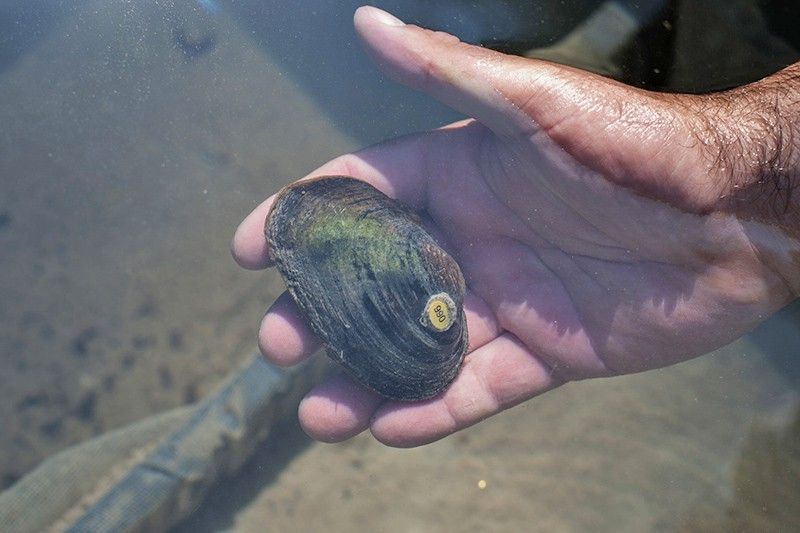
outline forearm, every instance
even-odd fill
[[[722,209],[738,217],[754,248],[768,268],[779,276],[794,297],[800,296],[800,175],[800,61],[759,81],[719,95],[716,98],[726,98],[731,112],[727,119],[720,118],[718,131],[723,131],[720,146],[719,163],[728,168],[729,182],[726,197],[719,199]]]
[[[688,98],[687,110],[697,128],[695,134],[704,154],[711,190],[718,191],[718,198],[708,208],[707,213],[717,212],[735,216],[743,236],[749,243],[765,271],[765,279],[781,280],[782,290],[776,287],[768,292],[783,303],[800,294],[800,63],[796,63],[764,79],[732,90]]]

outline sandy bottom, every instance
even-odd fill
[[[227,246],[237,223],[252,207],[284,184],[338,154],[379,139],[445,122],[453,115],[393,87],[373,71],[354,44],[347,4],[335,20],[309,15],[307,37],[298,37],[285,22],[297,19],[277,2],[263,4],[258,24],[241,11],[211,15],[197,8],[198,2],[137,3],[84,1],[62,16],[31,47],[0,71],[0,448],[0,487],[7,487],[44,458],[72,444],[171,407],[197,401],[254,349],[259,316],[283,288],[276,274],[243,272],[230,259]],[[790,529],[797,523],[800,436],[795,411],[797,382],[785,355],[797,353],[796,330],[776,322],[752,341],[743,341],[713,356],[645,375],[572,384],[439,443],[416,450],[387,450],[366,434],[339,445],[313,444],[288,420],[236,478],[221,485],[182,530],[353,530],[414,531],[543,530],[649,530]]]
[[[676,367],[640,375],[571,384],[435,444],[412,450],[387,449],[366,433],[338,445],[309,444],[297,426],[287,423],[243,469],[240,476],[216,488],[204,505],[179,531],[259,531],[266,523],[275,530],[331,531],[725,531],[735,526],[740,531],[792,530],[800,524],[800,422],[796,397],[762,352],[745,340],[717,353]]]
[[[0,293],[0,421],[0,479],[5,486],[57,449],[156,412],[199,399],[255,348],[256,327],[267,305],[283,290],[275,273],[251,273],[238,268],[229,255],[229,241],[242,216],[285,183],[355,145],[301,92],[232,19],[220,16],[208,21],[186,1],[182,9],[125,3],[92,2],[62,20],[35,47],[0,74]],[[175,28],[216,37],[213,51],[190,57],[175,43]]]

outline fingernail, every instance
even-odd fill
[[[383,24],[389,26],[404,26],[405,24],[403,21],[387,12],[377,8],[372,7],[373,13],[372,15],[374,19]]]

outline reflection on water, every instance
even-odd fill
[[[198,400],[252,349],[258,316],[282,288],[276,275],[239,271],[228,257],[228,240],[240,217],[279,186],[333,156],[373,141],[451,121],[457,115],[380,77],[357,46],[349,18],[358,2],[214,2],[216,11],[189,0],[158,3],[87,0],[41,9],[34,17],[21,0],[0,6],[0,259],[0,486],[6,487],[47,456],[67,446],[170,407]],[[800,527],[800,425],[797,408],[800,335],[791,311],[750,337],[709,357],[644,375],[572,384],[449,439],[418,450],[390,451],[364,435],[337,446],[310,445],[291,423],[250,461],[240,477],[221,486],[184,528],[193,531],[234,525],[244,530],[277,529],[365,528],[386,530],[577,529],[791,530]],[[495,30],[507,43],[519,38],[519,28],[539,29],[537,48],[570,31],[598,2],[540,2],[526,20],[521,2],[497,2],[497,24],[483,24],[485,12],[457,0],[435,8],[412,0],[380,3],[409,18],[455,31],[464,23],[474,41]],[[748,41],[738,61],[762,73],[791,56],[791,43],[769,40],[759,49],[756,32],[693,32],[703,37],[692,42],[685,31],[673,40],[715,51],[731,42],[708,41],[710,34]],[[674,72],[693,80],[703,56],[672,61]],[[627,73],[642,73],[652,59],[627,49],[620,57],[636,57]],[[736,11],[717,11],[717,21],[752,8],[754,2],[736,2]],[[692,27],[692,16],[673,12],[666,21]],[[770,28],[773,19],[744,18],[739,20]]]

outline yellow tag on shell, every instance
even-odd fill
[[[425,307],[421,322],[425,325],[439,332],[447,331],[455,320],[455,305],[451,297],[445,293],[439,293],[430,297]]]

